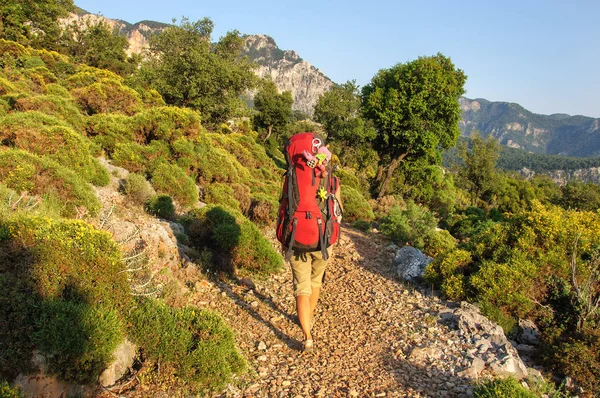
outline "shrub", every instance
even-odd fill
[[[236,348],[233,332],[218,314],[205,310],[190,307],[175,309],[157,301],[144,300],[140,303],[130,316],[130,332],[134,342],[143,347],[144,355],[151,360],[173,366],[177,376],[187,384],[191,384],[194,389],[205,392],[209,390],[215,391],[223,388],[233,375],[242,372],[246,366],[245,361]]]
[[[499,378],[486,381],[476,385],[473,391],[474,397],[479,398],[535,398],[539,396],[537,394],[529,390],[513,378]]]
[[[353,188],[344,186],[340,188],[342,198],[343,212],[343,217],[349,221],[361,220],[369,222],[374,219],[374,214],[369,203],[360,192]]]
[[[37,155],[44,155],[71,169],[81,175],[85,180],[101,186],[107,185],[109,181],[108,172],[91,155],[89,141],[56,119],[37,112],[28,112],[22,113],[16,112],[8,115],[0,121],[0,139],[4,144],[28,151]]]
[[[66,122],[72,127],[79,128],[83,127],[84,119],[80,111],[71,99],[66,99],[62,97],[54,95],[37,95],[37,96],[21,98],[16,100],[15,109],[22,112],[31,111],[37,111],[60,118]]]
[[[240,205],[239,201],[235,198],[234,189],[230,186],[226,184],[220,183],[214,183],[206,186],[204,190],[204,196],[203,201],[209,204],[222,205],[234,209],[240,209]]]
[[[31,194],[43,196],[57,196],[63,204],[62,215],[67,216],[75,216],[77,207],[85,207],[90,214],[94,215],[100,210],[100,204],[92,189],[81,177],[70,170],[49,159],[42,158],[24,151],[13,149],[0,151],[0,179],[7,187],[19,192],[27,191]]]
[[[159,140],[171,143],[183,137],[193,140],[199,136],[199,134],[203,129],[200,123],[200,115],[191,109],[163,106],[164,107],[151,108],[143,111],[135,115],[131,121],[133,135],[138,143],[149,143],[153,140]]]
[[[430,284],[439,285],[443,294],[447,297],[453,300],[460,300],[466,297],[465,286],[465,269],[472,261],[470,252],[463,250],[458,249],[448,252],[435,258],[426,268],[424,276],[425,280]]]
[[[557,365],[556,368],[562,373],[572,377],[576,383],[594,396],[600,395],[600,332],[596,331],[567,339],[564,343],[560,344],[554,355],[554,360]]]
[[[406,205],[403,200],[399,197],[391,195],[387,195],[377,199],[371,199],[369,202],[374,213],[376,218],[381,219],[388,215],[391,211],[391,209],[397,206],[401,209],[406,209]],[[342,185],[341,190],[345,189]]]
[[[59,84],[53,83],[46,85],[46,94],[49,96],[53,96],[62,98],[68,100],[72,100],[73,98],[70,93],[66,88]],[[77,108],[78,112],[80,111]]]
[[[149,171],[149,166],[147,160],[143,155],[145,149],[143,146],[136,143],[128,143],[116,143],[114,147],[114,151],[111,156],[114,165],[127,169],[128,171],[137,173]]]
[[[94,142],[98,144],[111,156],[119,143],[124,144],[132,142],[134,138],[131,125],[131,118],[125,115],[119,114],[97,114],[87,118],[85,129],[86,133]]]
[[[198,202],[198,190],[193,180],[185,174],[185,173],[181,168],[174,164],[162,163],[153,171],[151,181],[153,186],[158,192],[167,193],[177,202],[183,206],[191,206]]]
[[[118,315],[131,305],[127,276],[121,272],[124,267],[117,244],[113,241],[109,233],[98,231],[82,221],[70,220],[55,220],[37,217],[18,216],[12,219],[0,219],[0,302],[4,312],[0,320],[0,375],[14,377],[18,372],[31,370],[30,360],[34,349],[40,350],[46,357],[51,370],[69,381],[86,382],[97,378],[101,369],[110,361],[110,354],[122,336],[122,327]]]
[[[277,218],[277,212],[280,204],[270,196],[262,194],[251,195],[251,204],[248,213],[248,217],[257,224],[266,225],[273,223]]]
[[[424,253],[433,258],[436,258],[444,253],[449,251],[455,249],[457,245],[457,241],[447,230],[432,230],[425,238]]]
[[[122,186],[122,190],[129,200],[138,205],[142,205],[148,201],[152,197],[156,194],[154,190],[150,184],[145,177],[139,174],[133,173],[129,173],[127,177],[123,181]]]
[[[172,200],[170,196],[164,194],[160,194],[152,197],[146,202],[146,210],[151,214],[168,220],[172,218],[175,213],[175,209]]]
[[[2,381],[1,383],[0,381],[0,397],[5,398],[24,398],[24,396],[19,387],[10,387],[10,386],[6,381]]]
[[[79,103],[83,110],[89,115],[100,113],[117,112],[121,112],[127,115],[131,115],[137,112],[141,109],[141,99],[138,93],[134,90],[123,85],[119,79],[104,79],[85,87],[73,89],[71,92],[74,97]]]
[[[194,209],[190,214],[190,219],[188,223],[188,233],[191,243],[200,249],[209,248],[215,251],[220,262],[215,266],[221,271],[232,273],[242,269],[265,274],[277,271],[282,267],[282,257],[275,251],[267,239],[263,236],[258,227],[236,210],[211,205],[198,209]]]
[[[113,352],[123,340],[123,326],[116,311],[104,309],[100,307],[93,307],[88,304],[71,300],[55,300],[43,304],[40,316],[37,320],[36,331],[32,336],[37,348],[44,352],[47,357],[48,370],[52,373],[58,374],[62,379],[82,383],[91,383],[96,381],[98,376],[111,361]]]
[[[360,230],[364,232],[367,232],[371,230],[371,223],[361,220],[356,220],[358,221],[354,221],[352,224],[353,227]]]
[[[437,223],[434,216],[424,207],[416,205],[414,202],[407,202],[407,210],[401,210],[400,207],[393,207],[388,215],[381,220],[380,228],[382,232],[395,242],[401,244],[407,243],[419,249],[423,249],[425,244],[425,237],[436,229]]]

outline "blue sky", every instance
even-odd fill
[[[439,52],[451,58],[457,67],[463,69],[468,76],[465,96],[496,101],[516,102],[533,112],[542,114],[563,113],[600,117],[600,0],[553,1],[411,1],[348,1],[307,0],[295,2],[254,0],[250,1],[134,0],[75,0],[76,5],[90,12],[133,23],[143,20],[151,20],[170,23],[173,18],[188,17],[191,21],[209,17],[214,23],[213,41],[234,28],[244,34],[266,34],[273,37],[281,49],[294,50],[338,84],[355,79],[359,85],[366,85],[378,70]]]

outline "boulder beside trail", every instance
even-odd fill
[[[399,277],[406,281],[417,281],[423,278],[426,266],[434,259],[427,256],[419,250],[410,246],[406,246],[397,250],[393,262],[394,266]]]

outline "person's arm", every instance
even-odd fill
[[[339,182],[338,180],[337,188],[335,194],[336,199],[340,207],[342,214],[339,215],[341,216],[338,216],[338,222],[341,223],[343,211],[344,211],[341,196],[341,194]]]

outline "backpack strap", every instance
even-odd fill
[[[293,243],[296,235],[298,219],[294,218],[293,220],[292,227],[291,235],[289,245],[285,255],[285,259],[286,261],[290,261],[292,256],[293,250]]]
[[[318,227],[319,235],[319,241],[320,243],[322,256],[323,260],[328,260],[328,253],[325,240],[325,235],[324,231],[322,218],[317,218]]]

